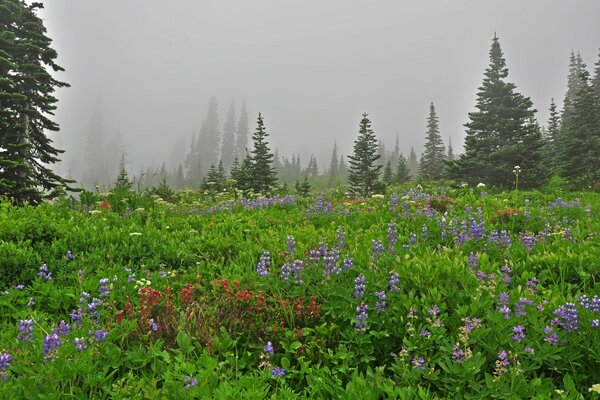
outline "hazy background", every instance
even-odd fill
[[[71,88],[60,90],[56,120],[62,126],[55,143],[67,150],[63,172],[72,158],[83,158],[90,131],[100,126],[105,138],[122,144],[130,170],[167,161],[167,166],[183,161],[193,132],[198,131],[212,95],[218,99],[221,126],[231,102],[235,100],[238,117],[242,101],[247,103],[252,133],[258,112],[263,112],[273,151],[277,147],[281,155],[301,154],[305,165],[310,151],[317,155],[320,167],[328,166],[334,139],[343,155],[351,152],[361,114],[368,111],[376,134],[391,151],[397,133],[405,156],[413,145],[418,155],[422,152],[429,102],[435,102],[445,145],[450,137],[456,153],[462,151],[466,114],[474,109],[477,87],[481,84],[494,31],[499,36],[509,70],[509,80],[517,84],[518,90],[533,99],[540,123],[545,125],[552,96],[561,107],[565,90],[570,51],[580,52],[589,68],[597,61],[600,42],[600,0],[396,1],[175,0],[164,2],[141,0],[66,1],[50,0],[41,16],[58,52],[58,63],[67,70],[56,77],[71,84]]]

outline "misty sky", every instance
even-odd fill
[[[231,100],[235,100],[237,108],[246,100],[253,132],[258,111],[263,113],[272,146],[283,154],[315,152],[322,166],[327,162],[335,139],[345,155],[351,152],[361,114],[368,111],[376,134],[390,149],[398,132],[404,153],[412,146],[421,154],[429,103],[433,101],[439,114],[441,134],[446,144],[450,136],[456,151],[461,151],[467,114],[474,109],[476,94],[489,60],[488,53],[494,32],[499,36],[509,70],[509,80],[516,84],[520,92],[532,98],[541,124],[545,124],[550,98],[563,102],[570,50],[579,51],[589,68],[597,61],[600,44],[600,0],[400,1],[173,0],[166,2],[139,0],[67,1],[47,1],[42,16],[59,57],[57,62],[67,70],[56,77],[71,84],[71,88],[60,90],[56,120],[62,127],[56,144],[68,150],[64,157],[80,156],[94,111],[102,103],[103,128],[107,137],[121,133],[131,167],[170,159],[176,141],[189,143],[193,131],[199,129],[211,95],[219,100],[219,117],[222,124]]]

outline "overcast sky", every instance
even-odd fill
[[[221,124],[233,99],[239,107],[246,100],[253,132],[258,111],[263,113],[273,150],[276,146],[282,154],[315,152],[322,159],[328,159],[335,139],[345,154],[351,152],[362,112],[369,113],[376,134],[391,148],[396,134],[400,135],[402,150],[422,150],[429,103],[433,101],[439,114],[441,134],[446,144],[450,136],[456,152],[462,149],[467,113],[474,110],[476,92],[489,61],[488,54],[494,32],[499,36],[509,70],[509,78],[522,93],[532,98],[541,123],[545,123],[551,97],[563,103],[570,50],[579,51],[589,68],[597,61],[600,42],[600,0],[469,0],[408,1],[300,0],[174,0],[166,1],[128,0],[81,1],[47,0],[42,17],[59,55],[58,62],[67,71],[56,76],[72,85],[60,91],[56,120],[62,125],[58,144],[67,150],[66,158],[79,154],[95,108],[101,102],[106,136],[121,132],[131,165],[157,163],[170,157],[176,140],[190,140],[193,131],[199,129],[211,95],[218,98]]]

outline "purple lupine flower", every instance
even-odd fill
[[[286,247],[288,255],[292,256],[294,253],[296,244],[295,241],[294,237],[288,234],[286,242]]]
[[[422,356],[418,358],[413,358],[411,362],[413,365],[413,367],[419,370],[425,370],[425,361]]]
[[[519,235],[521,244],[524,246],[527,252],[531,252],[538,240],[538,238],[533,235],[528,235],[520,231]]]
[[[273,355],[274,355],[274,350],[271,341],[268,341],[263,350],[267,358]]]
[[[433,306],[433,307],[428,310],[428,313],[433,316],[436,316],[440,314],[440,308],[436,305]]]
[[[256,270],[259,276],[265,277],[269,275],[269,273],[268,269],[271,263],[270,251],[264,251],[260,258],[260,261],[257,263]]]
[[[526,353],[531,354],[535,352],[536,351],[532,348],[525,348],[524,351]]]
[[[594,319],[592,320],[591,321],[591,328],[594,329],[600,328],[600,320],[598,319]]]
[[[66,252],[65,256],[67,260],[68,261],[72,261],[73,259],[73,255],[71,251],[70,250]]]
[[[346,235],[345,230],[343,226],[339,226],[337,229],[336,234],[337,234],[336,239],[336,244],[337,248],[341,251],[343,251],[346,245]]]
[[[129,274],[128,277],[128,283],[132,283],[136,282],[136,275],[134,274]]]
[[[76,309],[73,309],[70,315],[72,321],[77,325],[81,324],[83,319],[83,311],[81,307],[80,307]]]
[[[361,334],[364,334],[368,325],[367,318],[368,320],[368,316],[367,312],[368,308],[367,304],[361,303],[361,305],[357,306],[356,311],[356,316],[355,331],[356,331]]]
[[[498,299],[497,303],[499,312],[505,316],[505,319],[510,319],[510,317],[511,309],[508,307],[509,303],[509,294],[506,292],[502,292],[498,295]]]
[[[33,338],[33,334],[34,330],[33,325],[34,324],[33,320],[21,320],[18,325],[19,335],[17,336],[17,340],[19,340],[23,342],[28,342],[32,340]]]
[[[8,378],[8,373],[6,372],[5,371],[13,360],[12,356],[7,352],[3,352],[5,353],[0,353],[0,379],[5,382]]]
[[[36,305],[35,300],[33,297],[32,298],[31,296],[28,300],[28,303],[25,305],[29,308],[31,308]]]
[[[498,358],[501,362],[500,364],[505,367],[509,365],[510,363],[508,359],[508,355],[507,355],[506,351],[500,351],[498,354]]]
[[[415,244],[417,241],[417,235],[415,233],[411,232],[409,234],[409,244]]]
[[[47,265],[44,263],[39,269],[39,271],[37,275],[44,279],[48,280],[52,280],[52,274],[53,273],[49,272]]]
[[[43,340],[43,344],[44,346],[42,354],[46,355],[44,362],[50,361],[53,357],[58,348],[58,347],[62,345],[59,335],[55,334],[47,335]]]
[[[354,297],[357,298],[363,298],[366,288],[365,283],[365,279],[366,279],[364,275],[360,275],[360,276],[356,278],[354,282],[355,284],[355,288]]]
[[[271,373],[271,377],[275,379],[276,378],[282,377],[285,376],[285,369],[283,368],[272,368]]]
[[[303,279],[304,265],[303,261],[297,259],[293,262],[292,269],[293,279],[295,284],[301,284],[304,282]]]
[[[159,330],[159,326],[158,323],[155,322],[154,319],[150,319],[149,318],[148,323],[152,331],[157,332]]]
[[[291,270],[291,266],[287,263],[283,265],[280,270],[280,278],[286,283],[290,283]]]
[[[381,240],[372,240],[371,251],[371,256],[373,260],[377,261],[381,256],[383,252],[384,248],[382,244]]]
[[[526,286],[534,293],[537,293],[537,289],[538,281],[536,277],[535,277],[526,282]]]
[[[108,278],[103,278],[99,280],[99,285],[98,292],[100,297],[107,297],[110,295],[111,287]]]
[[[568,332],[574,331],[579,329],[578,318],[578,312],[574,303],[566,303],[553,312],[555,315],[559,316],[553,320],[555,322],[562,328]]]
[[[99,304],[101,304],[101,300],[98,299],[94,297],[91,302],[87,304],[86,308],[87,314],[95,323],[99,317],[99,313],[97,309]]]
[[[381,291],[379,292],[375,292],[375,296],[379,299],[376,303],[376,311],[378,314],[385,313],[387,309],[385,299],[386,299],[386,295],[385,291]]]
[[[77,351],[79,351],[79,352],[87,348],[87,346],[83,337],[79,338],[75,338],[73,342]]]
[[[521,325],[520,325],[513,328],[512,331],[514,334],[511,338],[519,343],[525,338],[525,327]]]
[[[342,271],[349,269],[353,267],[353,258],[344,258],[342,267]]]
[[[389,291],[396,291],[396,292],[400,291],[400,289],[398,285],[399,283],[399,276],[398,274],[394,272],[390,272],[391,278],[389,282]]]
[[[544,340],[552,345],[556,345],[558,342],[558,337],[552,326],[546,326],[544,330],[544,331],[546,335],[544,338]]]
[[[428,337],[432,334],[431,333],[429,330],[425,329],[420,333],[420,336],[424,337]]]
[[[465,322],[464,329],[467,333],[471,333],[474,329],[479,328],[481,325],[481,318],[467,317],[462,319]]]
[[[189,390],[189,389],[198,385],[198,382],[196,378],[195,377],[187,376],[184,378],[184,382],[186,385],[184,386],[184,390]]]
[[[501,274],[504,281],[505,285],[509,285],[512,282],[510,274],[512,271],[507,265],[501,267]]]
[[[59,323],[58,327],[53,330],[53,334],[59,335],[60,336],[64,336],[69,334],[70,330],[70,328],[68,324],[66,324],[64,320],[60,320],[62,321]]]
[[[421,238],[425,241],[429,240],[428,239],[428,227],[425,225],[423,225],[421,232]]]
[[[478,266],[479,268],[478,258],[477,254],[473,252],[471,252],[468,259],[468,265],[474,269],[476,269]]]
[[[106,332],[100,329],[96,331],[95,336],[97,341],[100,342],[104,341],[109,335],[109,332]]]
[[[590,300],[587,295],[583,295],[578,297],[579,302],[580,306],[587,310],[589,310],[595,313],[600,313],[600,298],[597,297],[599,296],[594,296],[594,298]]]
[[[396,250],[396,246],[398,237],[398,233],[396,227],[396,223],[392,222],[388,224],[388,228],[387,235],[388,239],[387,248],[391,255],[394,255]]]
[[[517,302],[515,306],[515,314],[517,317],[521,316],[526,315],[525,307],[526,305],[530,305],[535,306],[535,302],[524,297],[521,297]]]
[[[463,363],[465,360],[465,355],[464,350],[460,349],[458,345],[456,343],[453,347],[453,352],[452,357],[453,361],[460,363]]]

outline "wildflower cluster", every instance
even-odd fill
[[[260,276],[264,277],[269,275],[269,272],[268,268],[270,267],[271,261],[270,252],[268,251],[264,251],[260,258],[260,260],[257,264],[256,269],[257,274]]]
[[[52,274],[53,273],[49,272],[47,265],[45,263],[40,266],[39,271],[37,275],[46,280],[52,280]]]

